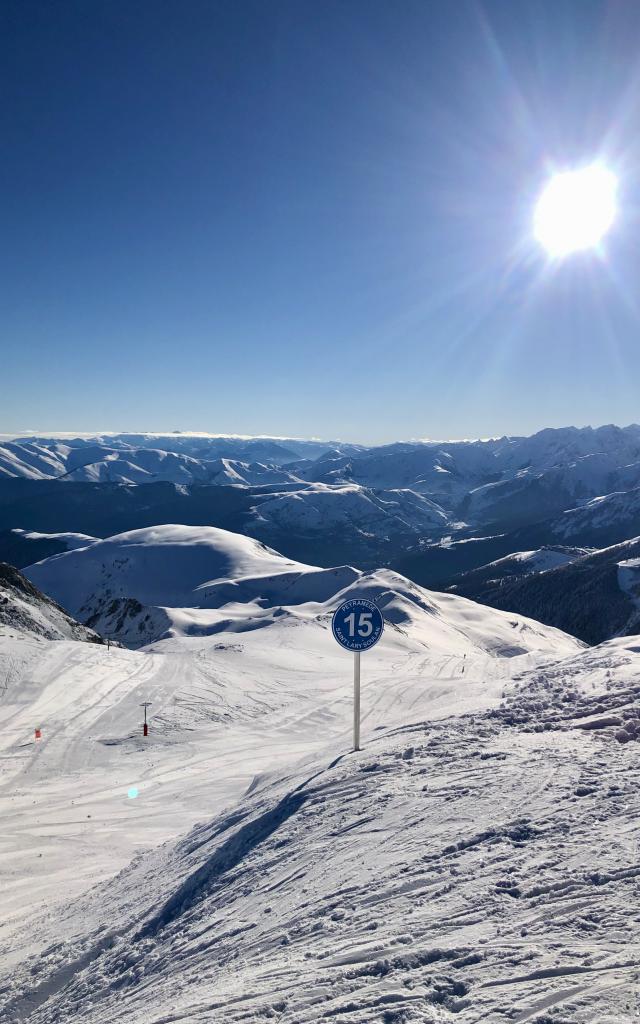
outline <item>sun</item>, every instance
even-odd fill
[[[534,216],[534,233],[537,240],[552,258],[561,258],[575,252],[596,247],[610,228],[616,215],[617,178],[611,170],[599,164],[594,164],[582,168],[555,174],[550,180],[542,192],[536,206]]]

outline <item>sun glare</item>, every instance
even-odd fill
[[[544,189],[537,203],[534,218],[534,235],[552,258],[561,258],[571,253],[596,247],[612,225],[616,214],[617,179],[612,171],[597,163],[583,168],[554,175]]]

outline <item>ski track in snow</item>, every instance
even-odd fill
[[[616,724],[640,713],[640,648],[632,637],[588,649],[497,658],[461,641],[451,653],[425,649],[392,630],[363,662],[363,751],[350,754],[351,662],[317,621],[199,640],[180,638],[136,652],[72,642],[0,637],[0,886],[0,1021],[40,1024],[154,1024],[216,1022],[439,1024],[443,1023],[622,1024],[640,1017],[639,746],[615,740]],[[150,741],[140,737],[141,700],[152,700]],[[43,726],[43,741],[33,742],[34,727]]]

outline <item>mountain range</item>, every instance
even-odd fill
[[[617,545],[590,552],[567,548],[543,549],[537,552],[522,552],[461,575],[447,590],[488,605],[524,614],[562,629],[591,644],[597,644],[614,636],[631,635],[640,632],[640,536]]]
[[[257,539],[296,562],[326,568],[345,563],[363,571],[389,567],[421,585],[442,590],[458,585],[479,596],[478,579],[457,580],[463,574],[525,552],[577,549],[587,554],[640,536],[640,426],[545,429],[529,437],[505,437],[480,441],[411,441],[373,447],[333,441],[180,434],[113,434],[88,437],[31,437],[4,439],[0,444],[0,557],[21,569],[66,549],[76,536],[103,539],[164,524],[215,527]],[[502,588],[501,601],[516,600],[514,588]],[[586,621],[576,625],[578,636],[592,635]]]

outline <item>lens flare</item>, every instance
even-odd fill
[[[575,252],[596,247],[610,228],[616,216],[617,177],[610,169],[598,164],[594,164],[577,170],[562,172],[553,176],[543,191],[536,206],[534,217],[534,236],[552,258],[561,258]]]

